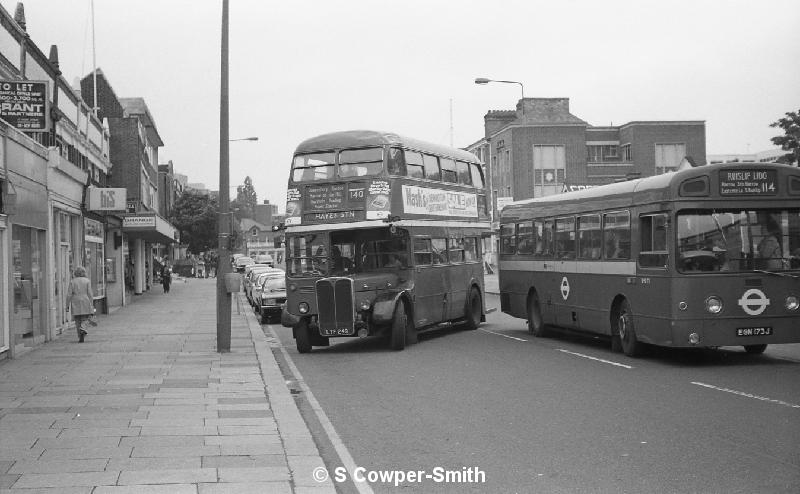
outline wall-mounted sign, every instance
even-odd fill
[[[127,211],[127,188],[103,188],[89,187],[87,197],[87,209],[91,211]]]
[[[136,213],[136,211],[137,201],[127,201],[126,206],[126,212],[131,213]]]
[[[9,81],[0,81],[0,117],[16,128],[23,131],[49,131],[49,117],[48,81]]]
[[[127,216],[123,218],[122,228],[156,228],[156,219],[155,215],[138,215],[136,216]]]

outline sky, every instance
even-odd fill
[[[475,77],[522,82],[525,97],[569,97],[571,113],[593,125],[618,125],[637,120],[705,120],[707,154],[751,153],[776,148],[769,139],[781,132],[768,126],[787,112],[800,110],[800,3],[796,0],[675,0],[671,1],[509,0],[230,0],[230,139],[258,136],[259,140],[230,142],[230,184],[235,186],[251,176],[259,201],[268,200],[283,211],[291,156],[298,143],[310,137],[339,130],[368,129],[390,131],[437,143],[465,147],[483,138],[483,116],[490,110],[513,110],[523,91],[518,84],[475,85]],[[159,151],[159,162],[172,161],[176,171],[216,191],[219,181],[221,0],[94,0],[95,59],[119,97],[144,97],[165,145]],[[58,45],[61,71],[68,82],[92,72],[91,0],[24,0],[29,38],[47,55],[52,44]],[[13,15],[17,1],[2,0],[2,6]]]

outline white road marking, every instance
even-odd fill
[[[290,369],[296,380],[297,385],[301,388],[309,404],[314,411],[319,421],[326,433],[329,440],[339,456],[351,479],[357,465],[354,459],[335,430],[330,420],[304,380],[298,369],[284,346],[281,344],[280,349]],[[360,494],[375,494],[367,482],[353,482],[356,489]],[[273,337],[279,342],[278,336],[271,324],[268,326]]]
[[[599,358],[579,353],[570,351],[565,349],[557,349],[558,351],[569,354],[584,358],[616,366],[621,367],[628,369],[632,369],[633,367],[628,365]]]
[[[515,337],[507,335],[497,332],[480,328],[479,327],[480,331],[497,335],[511,339],[518,341],[522,341],[525,342],[530,340]]]
[[[800,404],[794,404],[779,400],[730,389],[699,382],[690,382],[692,384],[724,392],[726,392],[745,397],[768,402],[792,408],[800,408]]]

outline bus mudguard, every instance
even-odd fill
[[[289,313],[284,306],[281,313],[281,322],[282,326],[292,328],[298,324],[300,320],[300,317],[293,314]]]
[[[377,296],[373,303],[372,316],[373,323],[378,324],[389,324],[393,319],[394,313],[396,305],[401,298],[408,298],[405,291],[401,292],[395,293],[385,293]],[[408,306],[413,307],[413,305]]]

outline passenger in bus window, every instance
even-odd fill
[[[388,260],[384,267],[395,268],[397,269],[406,267],[406,265],[401,258],[399,254],[395,253],[389,253],[388,256]]]
[[[621,251],[619,239],[616,233],[610,232],[608,235],[606,243],[606,259],[617,259],[621,257]]]
[[[758,245],[757,250],[758,256],[761,260],[758,264],[759,269],[779,269],[783,268],[782,251],[780,240],[781,236],[781,229],[776,219],[769,213],[764,215],[760,215],[759,222],[761,226],[763,236]]]
[[[332,268],[334,274],[339,273],[346,273],[350,271],[352,267],[352,262],[348,257],[343,256],[338,246],[333,246],[331,250]]]

